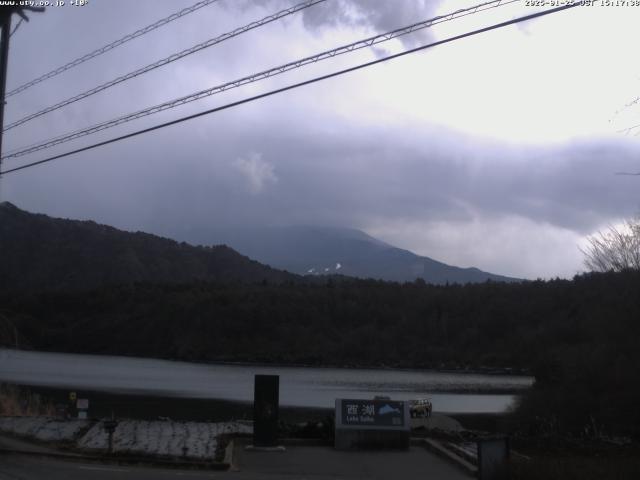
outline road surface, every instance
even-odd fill
[[[10,454],[0,454],[0,480],[84,480],[88,479],[105,480],[109,479],[136,480],[148,480],[179,479],[191,480],[221,478],[227,474],[223,472],[200,471],[195,470],[162,469],[147,467],[135,467],[60,460],[28,455]]]
[[[293,480],[313,478],[313,480],[356,480],[371,479],[376,480],[401,478],[405,480],[431,478],[442,480],[469,480],[471,477],[425,450],[417,447],[407,452],[338,452],[330,448],[308,447],[288,447],[286,452],[239,452],[236,464],[240,470],[232,471],[211,471],[180,469],[171,469],[143,466],[115,465],[55,459],[30,455],[0,453],[0,480],[83,480],[88,479],[145,480],[182,479],[186,480],[213,479],[244,480],[274,480],[284,478]]]

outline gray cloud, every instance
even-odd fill
[[[330,0],[301,12],[304,24],[310,31],[321,31],[325,29],[339,27],[366,28],[372,30],[372,33],[381,33],[399,28],[434,17],[441,0]],[[414,46],[430,37],[428,31],[420,31],[415,34],[401,38],[404,44],[410,46]],[[246,0],[243,5],[246,9],[251,5],[274,5],[273,0]],[[280,3],[280,7],[285,8],[293,4],[289,2]]]
[[[89,217],[93,208],[118,211],[118,218],[108,219],[129,227],[144,219],[145,228],[157,229],[156,223],[205,223],[214,217],[219,224],[258,223],[274,224],[311,223],[364,227],[374,218],[440,221],[470,221],[477,212],[490,217],[517,216],[586,234],[613,218],[629,215],[638,209],[640,202],[635,178],[615,176],[614,172],[636,167],[640,148],[632,144],[598,142],[561,145],[554,148],[522,147],[491,144],[459,134],[418,134],[405,129],[371,128],[363,131],[348,122],[336,125],[339,135],[308,135],[318,118],[306,123],[303,112],[292,112],[289,118],[244,130],[244,112],[232,113],[209,119],[194,130],[176,129],[155,135],[143,144],[131,141],[105,148],[90,155],[67,159],[58,164],[34,169],[11,179],[11,195],[42,204],[45,198],[55,198],[78,216]],[[199,138],[199,128],[215,133],[225,142],[205,143]],[[201,145],[185,152],[181,145]],[[84,191],[84,185],[93,185],[90,192]],[[64,181],[71,173],[75,182]],[[90,197],[78,203],[77,197]]]
[[[307,28],[314,29],[339,25],[369,27],[376,33],[381,33],[399,28],[434,17],[437,8],[441,2],[437,0],[398,0],[394,1],[380,0],[338,0],[304,12],[304,21]],[[428,31],[422,31],[402,38],[403,43],[408,46],[414,46],[430,37]]]
[[[249,192],[255,195],[262,193],[268,186],[277,183],[278,179],[274,171],[273,164],[264,160],[261,153],[252,152],[245,157],[238,157],[232,164],[238,171],[245,178]]]

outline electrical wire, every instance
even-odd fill
[[[640,124],[636,124],[634,125],[617,130],[616,129],[616,133],[625,133],[623,134],[628,135],[634,130],[640,128]]]
[[[127,42],[143,35],[196,11],[219,0],[203,0],[189,7],[181,10],[152,24],[140,29],[117,40],[80,57],[43,75],[23,84],[7,93],[6,98],[10,97],[38,84],[56,76],[89,60],[103,54],[120,46]]]
[[[421,51],[458,40],[501,28],[573,8],[579,6],[579,3],[574,3],[531,14],[461,34],[384,57],[352,67],[273,90],[197,113],[107,140],[40,160],[4,171],[0,172],[0,175],[11,173],[29,168],[82,152],[154,131],[173,125],[248,103],[274,95],[339,76]]]
[[[187,56],[220,43],[249,31],[305,9],[327,0],[307,0],[294,6],[263,18],[241,27],[174,54],[119,77],[53,105],[15,121],[4,128],[4,132],[41,116],[96,94],[107,89],[183,58]]]
[[[235,88],[271,77],[314,63],[377,44],[445,22],[490,9],[516,2],[521,0],[493,0],[416,23],[329,50],[282,65],[216,86],[132,113],[73,132],[45,140],[35,145],[28,146],[6,154],[2,159],[16,158],[45,149],[131,121],[170,109]]]
[[[19,21],[11,31],[9,36],[12,37],[14,34],[16,32],[23,22],[23,21],[22,17]]]

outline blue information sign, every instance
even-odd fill
[[[395,427],[400,428],[405,427],[405,412],[406,406],[405,402],[379,399],[370,400],[352,399],[342,399],[339,401],[340,417],[340,421],[343,426]]]

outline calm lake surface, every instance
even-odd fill
[[[394,399],[403,400],[426,397],[432,400],[434,411],[454,413],[495,413],[505,411],[516,399],[514,392],[527,390],[533,383],[532,377],[401,370],[317,368],[202,364],[126,357],[36,352],[0,349],[0,381],[26,385],[99,391],[122,394],[188,398],[215,399],[242,402],[253,401],[253,378],[255,374],[280,374],[280,401],[283,406],[333,408],[335,398],[371,398],[376,395],[387,395]]]

